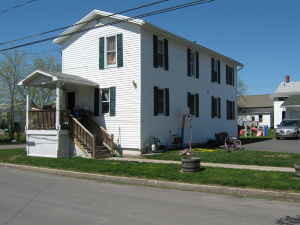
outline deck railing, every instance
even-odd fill
[[[54,110],[42,110],[40,111],[29,111],[29,116],[28,129],[31,130],[51,130],[56,129],[56,111]],[[69,118],[66,111],[60,111],[60,124],[62,129],[68,129],[69,119]]]

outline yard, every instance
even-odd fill
[[[27,157],[23,149],[17,149],[15,150],[4,150],[0,151],[0,162],[28,165],[39,167],[43,167],[76,171],[94,173],[98,173],[110,175],[164,180],[171,181],[199,184],[209,184],[239,187],[245,187],[262,189],[294,191],[300,192],[300,180],[295,178],[294,173],[274,172],[270,172],[247,170],[234,169],[214,168],[208,167],[197,173],[180,173],[180,165],[168,164],[136,163],[137,162],[126,162],[103,160],[99,160],[79,158],[63,159],[43,158]]]
[[[223,150],[217,149],[211,149],[193,148],[193,156],[200,157],[202,162],[223,163],[231,164],[248,165],[270,166],[287,167],[293,167],[295,163],[300,163],[300,154],[288,153],[284,153],[261,151],[253,151],[245,150],[233,152],[227,152]],[[171,160],[180,161],[181,157],[178,150],[172,150],[167,152],[151,155],[143,156],[146,158],[150,159],[167,160]]]

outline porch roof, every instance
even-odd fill
[[[40,87],[51,88],[55,88],[57,84],[57,83],[61,83],[62,85],[67,84],[79,85],[84,86],[98,86],[98,84],[94,82],[84,78],[74,75],[57,72],[48,72],[40,70],[36,70],[30,74],[24,79],[18,83],[18,85],[25,86]]]
[[[288,97],[288,99],[280,106],[283,107],[300,107],[300,95],[295,95]]]

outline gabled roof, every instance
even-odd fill
[[[283,107],[300,107],[300,95],[295,95],[288,97],[288,99],[280,106]]]
[[[284,82],[284,81],[280,83],[280,84],[277,88],[274,94],[273,93],[273,97],[288,97],[292,95],[300,95],[300,81],[298,81]]]
[[[74,24],[81,24],[79,25],[73,26],[67,29],[62,33],[59,35],[64,35],[64,36],[54,39],[54,43],[58,44],[62,44],[71,38],[72,35],[67,35],[67,34],[79,31],[84,27],[88,25],[88,21],[96,20],[105,17],[109,17],[113,19],[121,21],[122,20],[127,20],[127,23],[130,23],[135,24],[149,30],[153,32],[156,32],[162,34],[168,38],[170,38],[184,43],[192,47],[198,48],[202,50],[206,51],[213,56],[220,57],[224,58],[229,61],[232,62],[241,67],[243,67],[243,64],[231,58],[221,54],[213,50],[179,36],[167,31],[141,19],[136,19],[118,14],[114,14],[109,12],[97,10],[95,9],[92,11],[80,20]],[[101,24],[99,25],[95,25],[95,27],[100,26],[101,26]]]
[[[24,79],[18,83],[18,85],[25,86],[47,87],[51,88],[55,87],[56,82],[59,82],[63,84],[70,84],[90,86],[97,86],[98,84],[94,82],[84,78],[78,76],[57,72],[48,72],[40,70],[36,70],[30,74]]]
[[[273,101],[271,95],[267,94],[263,95],[258,95],[240,96],[238,99],[238,106],[241,108],[266,108],[273,107]]]

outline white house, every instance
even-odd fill
[[[270,128],[273,127],[273,120],[274,116],[273,109],[273,100],[272,95],[266,94],[262,95],[256,95],[240,96],[238,99],[238,121],[239,125],[244,126],[250,126],[252,125],[262,127],[266,126]]]
[[[274,127],[276,127],[280,124],[283,119],[300,119],[300,81],[290,81],[290,76],[286,76],[284,81],[280,83],[275,92],[273,95],[274,109]]]
[[[27,135],[28,141],[27,150],[29,155],[60,157],[76,154],[82,149],[86,149],[92,156],[97,157],[97,152],[104,150],[103,146],[111,150],[119,146],[123,151],[130,151],[138,154],[148,149],[154,137],[159,139],[162,145],[168,146],[172,144],[174,136],[181,136],[183,115],[188,113],[192,114],[192,139],[194,143],[201,143],[213,138],[217,132],[227,132],[233,136],[237,136],[236,105],[236,89],[237,73],[244,66],[237,61],[198,44],[178,36],[142,20],[133,20],[128,17],[120,15],[111,16],[109,12],[94,10],[79,21],[80,25],[74,26],[66,30],[61,37],[53,41],[62,47],[62,73],[56,74],[45,71],[35,71],[19,84],[26,86],[41,86],[47,88],[56,88],[57,97],[56,112],[52,112],[52,120],[48,111],[32,112],[28,100],[27,109]],[[81,114],[78,118],[66,119],[70,112]],[[184,144],[188,141],[189,132],[184,132]],[[49,123],[46,124],[40,121],[43,116],[48,118]]]

